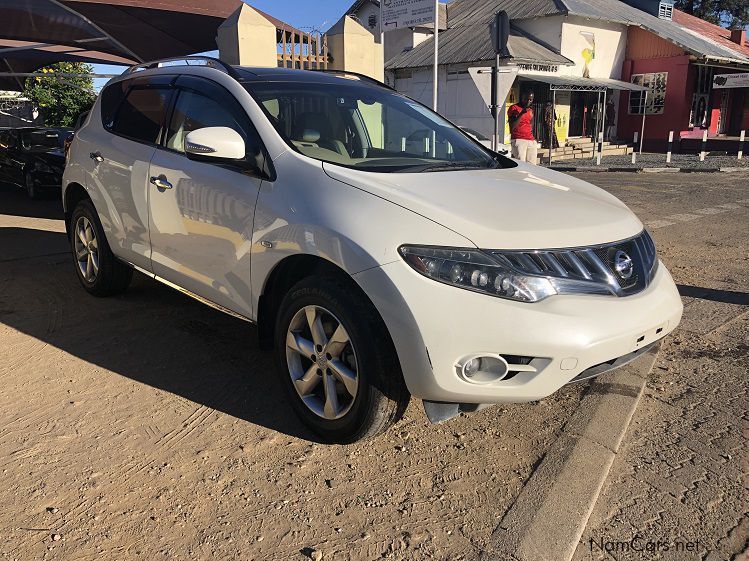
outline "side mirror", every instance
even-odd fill
[[[207,161],[214,160],[241,160],[245,158],[246,152],[245,142],[238,132],[228,127],[205,127],[190,132],[186,135],[184,145],[186,155],[190,158]]]

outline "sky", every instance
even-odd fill
[[[324,31],[334,24],[350,6],[354,0],[318,0],[311,2],[307,0],[251,0],[247,3],[261,10],[304,31],[315,29]],[[120,74],[123,70],[122,66],[102,65],[94,65],[94,72],[108,74]],[[95,79],[95,89],[99,90],[106,83],[108,79]],[[218,53],[211,53],[214,57]]]

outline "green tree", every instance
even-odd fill
[[[687,13],[727,28],[740,28],[749,25],[749,1],[745,0],[676,0],[675,7]]]
[[[38,109],[42,115],[46,126],[55,127],[72,127],[80,113],[90,109],[97,97],[93,89],[92,67],[88,64],[73,62],[61,62],[38,70],[39,74],[49,74],[49,77],[43,76],[36,76],[27,78],[24,90],[24,94]]]

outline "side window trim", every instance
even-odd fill
[[[265,174],[261,175],[244,170],[239,171],[238,166],[227,166],[219,162],[208,164],[226,167],[235,171],[270,181],[275,181],[276,173],[268,151],[253,122],[242,105],[230,91],[220,84],[210,79],[189,75],[184,75],[177,78],[172,87],[172,93],[164,122],[161,129],[160,138],[155,148],[179,155],[189,159],[184,152],[171,148],[166,145],[177,105],[179,99],[183,92],[193,92],[204,97],[213,98],[205,92],[200,90],[200,86],[204,83],[213,88],[218,88],[222,94],[232,100],[241,115],[241,120],[246,122],[250,129],[245,133],[254,137],[262,154]],[[185,85],[179,82],[188,82]],[[192,82],[197,85],[189,84]]]

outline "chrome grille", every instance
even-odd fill
[[[603,245],[577,248],[542,250],[510,251],[496,250],[490,252],[504,264],[521,273],[560,279],[560,284],[566,287],[565,292],[574,292],[566,281],[573,281],[581,288],[580,292],[585,292],[584,287],[594,285],[600,286],[602,291],[624,296],[640,292],[650,283],[657,267],[656,249],[652,239],[647,230],[630,239]],[[631,272],[627,265],[627,258],[631,259]],[[617,270],[617,259],[622,264],[622,268]]]

